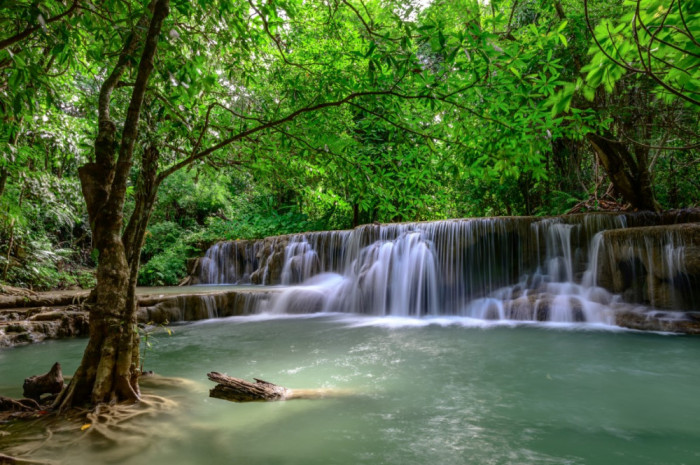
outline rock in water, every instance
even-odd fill
[[[33,399],[39,401],[42,394],[56,394],[60,393],[64,386],[64,381],[60,363],[56,362],[47,374],[33,376],[25,379],[23,386],[24,391],[23,395],[27,398]]]

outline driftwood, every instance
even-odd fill
[[[39,401],[42,394],[56,394],[60,393],[64,386],[64,381],[60,363],[56,362],[47,374],[33,376],[25,379],[23,386],[24,391],[23,395],[28,398]]]
[[[255,384],[242,379],[235,378],[216,372],[212,372],[207,375],[209,379],[218,385],[210,390],[210,397],[236,402],[267,401],[274,401],[285,400],[289,398],[292,390],[255,378]]]
[[[298,399],[316,399],[350,397],[359,395],[355,390],[347,389],[324,388],[310,389],[289,389],[254,377],[255,383],[221,374],[217,372],[210,372],[207,377],[218,385],[210,390],[210,397],[236,402],[267,401],[276,401]]]

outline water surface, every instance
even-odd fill
[[[174,410],[139,420],[149,433],[121,436],[117,447],[74,429],[77,442],[70,447],[37,449],[33,457],[59,459],[64,463],[185,464],[435,464],[700,464],[700,405],[698,401],[700,342],[697,338],[617,331],[594,326],[488,323],[465,319],[364,318],[346,315],[272,318],[258,315],[175,326],[173,335],[156,334],[154,348],[145,356],[146,369],[194,381],[193,386],[167,395],[179,403]],[[246,379],[257,377],[292,388],[334,388],[353,391],[355,395],[329,399],[239,404],[208,398],[207,371],[218,371]],[[86,340],[64,340],[0,351],[0,394],[20,397],[23,378],[45,371],[58,359],[69,374],[77,367]],[[0,437],[0,451],[7,445],[11,436]],[[136,450],[123,447],[130,442]]]

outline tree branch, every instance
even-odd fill
[[[15,35],[0,41],[0,51],[26,38],[39,29],[42,26],[38,25],[36,26],[29,26],[19,33]],[[78,7],[79,0],[74,0],[70,7],[64,12],[47,20],[44,20],[44,24],[48,24],[59,20],[73,13]]]

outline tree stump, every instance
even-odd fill
[[[276,401],[285,400],[291,396],[291,390],[256,378],[254,383],[241,379],[230,377],[217,372],[212,372],[207,375],[209,379],[218,385],[210,390],[210,397],[236,402],[269,401]]]
[[[64,386],[64,381],[60,363],[56,362],[47,374],[33,376],[25,379],[23,386],[24,391],[23,395],[27,398],[39,401],[42,394],[56,394],[60,393]]]

